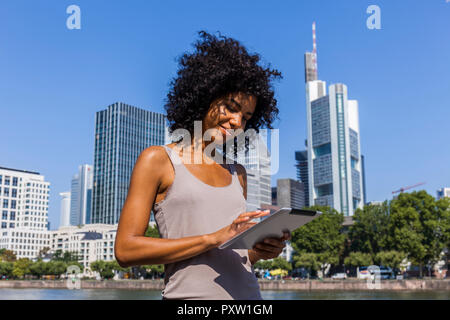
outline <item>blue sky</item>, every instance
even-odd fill
[[[59,224],[59,192],[69,190],[71,178],[80,164],[93,162],[94,118],[96,112],[117,101],[164,113],[163,105],[169,82],[177,70],[176,57],[185,51],[191,51],[199,30],[217,31],[241,41],[250,51],[260,53],[264,62],[280,70],[285,77],[274,84],[280,111],[275,127],[280,129],[280,171],[273,177],[272,184],[279,178],[296,177],[294,152],[303,148],[306,134],[303,53],[312,49],[311,23],[317,21],[319,78],[329,84],[341,82],[348,86],[349,98],[359,100],[361,147],[366,159],[367,200],[384,200],[391,197],[391,192],[405,186],[425,181],[423,188],[434,196],[438,188],[450,185],[450,4],[447,0],[417,1],[406,0],[386,1],[375,0],[315,1],[158,1],[42,0],[38,1],[2,0],[0,5],[0,166],[39,171],[51,184],[49,219],[54,230]],[[81,30],[68,30],[66,26],[66,9],[71,3],[81,7]],[[381,7],[381,30],[368,30],[366,8],[373,3]]]

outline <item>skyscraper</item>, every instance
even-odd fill
[[[59,226],[61,227],[65,227],[70,225],[70,213],[71,197],[71,193],[72,192],[69,191],[65,192],[58,193],[61,197],[60,218],[60,222]]]
[[[94,164],[92,211],[91,223],[97,223],[114,224],[118,223],[121,210],[127,194],[132,170],[139,155],[144,149],[152,145],[163,145],[167,136],[166,115],[142,109],[122,103],[116,103],[111,105],[106,109],[96,113]]]
[[[232,146],[225,145],[224,147],[218,147],[217,150],[219,153],[223,153],[224,149],[228,158],[233,159],[245,167],[247,174],[247,211],[255,211],[263,205],[272,205],[271,170],[270,153],[268,149],[268,136],[266,130],[262,130],[254,136],[246,138],[245,143],[248,149],[244,148],[236,152]],[[251,142],[247,139],[250,138]]]
[[[78,166],[78,173],[74,175],[71,185],[71,195],[70,199],[71,203],[70,212],[70,225],[80,225],[89,224],[91,216],[92,196],[93,174],[93,166],[91,165],[86,164]]]
[[[282,207],[287,207],[299,209],[303,208],[305,206],[304,199],[304,187],[303,183],[296,180],[287,178],[288,179],[277,179],[277,206]]]
[[[296,166],[297,170],[297,180],[303,183],[304,189],[304,193],[303,191],[304,197],[304,206],[308,207],[310,206],[309,201],[309,183],[308,164],[308,160],[307,151],[305,150],[303,151],[296,151],[295,154],[295,159],[297,162]]]
[[[333,208],[347,216],[352,215],[357,207],[362,208],[364,201],[364,196],[362,177],[362,164],[360,146],[358,104],[357,100],[348,100],[347,87],[343,84],[334,84],[329,86],[329,94],[326,93],[326,82],[319,80],[311,80],[306,82],[307,135],[308,178],[309,182],[309,205],[315,204],[329,206]]]

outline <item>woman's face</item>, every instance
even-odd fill
[[[255,96],[245,94],[241,92],[237,93],[231,93],[217,99],[212,102],[204,119],[203,120],[203,132],[209,129],[218,130],[213,132],[211,139],[215,144],[223,144],[234,135],[228,133],[227,130],[245,129],[247,123],[253,115],[256,106],[257,100]]]

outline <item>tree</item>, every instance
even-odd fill
[[[312,206],[311,210],[318,210],[322,212],[321,216],[307,224],[295,230],[292,234],[292,238],[291,243],[296,252],[295,255],[300,255],[304,253],[315,253],[318,261],[321,265],[322,273],[328,265],[335,265],[339,264],[339,258],[342,252],[343,252],[346,235],[342,233],[341,234],[342,224],[344,220],[343,214],[338,213],[336,210],[328,207],[318,206]]]
[[[145,236],[148,237],[156,238],[160,238],[160,235],[158,230],[157,227],[154,227],[149,225],[145,233]]]
[[[67,268],[67,264],[65,262],[61,261],[49,261],[46,266],[47,268],[46,272],[51,275],[54,275],[59,277],[66,272]]]
[[[393,270],[398,269],[400,269],[401,264],[404,259],[406,258],[406,254],[402,252],[392,250],[390,251],[382,251],[377,254],[375,260],[378,264],[392,268]]]
[[[321,269],[321,264],[318,259],[317,254],[313,253],[302,253],[299,255],[294,256],[295,267],[298,268],[302,268],[302,267],[308,270],[310,274],[315,275],[317,271]]]
[[[348,257],[347,256],[344,260],[344,264],[348,266],[358,267],[363,266],[369,266],[373,264],[373,260],[371,254],[367,253],[357,252],[351,252]]]
[[[287,271],[291,271],[292,269],[292,264],[288,262],[288,261],[281,257],[277,257],[272,260],[271,270],[278,269],[286,270]]]
[[[16,261],[16,256],[14,252],[10,250],[4,249],[0,249],[0,261],[3,261],[12,262]]]
[[[422,278],[422,267],[425,265],[432,266],[440,259],[444,248],[449,246],[450,232],[450,202],[446,199],[437,201],[430,195],[423,190],[410,193],[402,193],[396,199],[392,200],[390,205],[389,240],[391,249],[407,253],[409,260],[419,265],[420,269],[420,275]]]
[[[29,259],[25,258],[20,258],[22,259],[18,259],[13,265],[12,275],[17,278],[23,278],[25,274],[30,274],[30,270],[29,268],[32,262]]]
[[[39,278],[39,279],[44,275],[48,274],[48,263],[43,262],[42,260],[38,260],[30,265],[29,269],[31,274]]]
[[[91,263],[91,270],[94,271],[98,272],[103,279],[112,279],[114,276],[114,270],[115,265],[114,261],[109,262],[101,260],[98,260]]]
[[[10,278],[13,274],[13,270],[14,266],[13,262],[5,261],[0,261],[0,277],[3,276]]]
[[[366,205],[362,210],[358,208],[353,216],[353,220],[354,224],[349,228],[349,238],[351,242],[350,248],[352,252],[369,253],[373,259],[377,253],[385,249],[388,244],[387,238],[388,234],[389,210],[387,202],[385,202],[381,205]]]
[[[254,267],[255,269],[270,270],[272,265],[272,261],[270,260],[258,260],[254,265]]]

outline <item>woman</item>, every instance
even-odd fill
[[[121,213],[115,244],[115,256],[121,266],[156,264],[165,264],[165,286],[162,299],[261,299],[259,287],[251,266],[258,260],[275,258],[280,254],[289,235],[276,239],[266,239],[251,250],[217,249],[220,245],[255,224],[252,220],[269,214],[261,211],[246,212],[247,185],[245,168],[236,162],[231,164],[215,161],[204,152],[207,145],[220,146],[233,137],[232,130],[259,129],[263,124],[271,129],[271,123],[278,112],[270,82],[271,77],[282,77],[277,70],[264,69],[257,64],[259,55],[250,55],[238,41],[221,36],[217,37],[201,31],[202,41],[195,43],[196,51],[191,54],[185,53],[180,59],[180,68],[176,77],[171,83],[171,87],[165,107],[171,130],[184,129],[189,137],[195,134],[194,121],[200,121],[202,136],[189,139],[187,144],[172,143],[164,146],[152,146],[144,150],[137,159],[130,182],[127,198]],[[144,237],[152,208],[161,238]],[[213,132],[211,139],[201,139],[206,131]],[[201,161],[194,161],[194,154],[199,151]],[[211,157],[218,158],[213,147]]]

